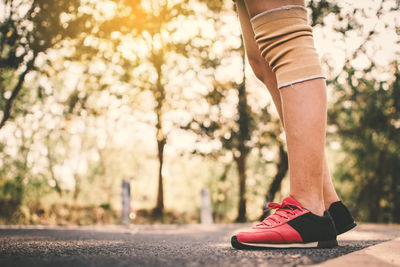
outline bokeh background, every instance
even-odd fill
[[[214,222],[255,221],[262,215],[265,202],[279,201],[288,194],[288,169],[285,139],[277,114],[267,90],[254,76],[245,57],[238,20],[232,1],[193,0],[0,0],[0,224],[111,224],[121,222],[121,181],[129,182],[131,191],[131,223],[197,223],[200,217],[200,191],[204,188],[210,192]],[[384,222],[400,222],[400,14],[399,0],[343,1],[310,0],[307,4],[316,44],[327,78],[329,102],[327,148],[329,165],[338,193],[359,221]]]

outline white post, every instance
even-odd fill
[[[211,224],[213,223],[212,212],[211,200],[209,190],[205,188],[204,187],[201,191],[201,224]]]
[[[130,222],[129,213],[130,215],[130,197],[131,199],[130,190],[130,185],[129,181],[122,180],[122,190],[121,195],[122,201],[121,218],[121,222],[124,224],[129,224]]]

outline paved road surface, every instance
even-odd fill
[[[339,247],[331,249],[300,249],[241,251],[233,249],[230,245],[230,236],[240,229],[249,227],[249,225],[213,225],[208,227],[199,225],[173,226],[135,226],[125,227],[121,226],[99,227],[22,227],[0,226],[0,266],[99,266],[115,267],[120,266],[266,266],[294,266],[315,264],[400,236],[400,227],[394,226],[361,225],[354,230],[342,236],[339,241]]]

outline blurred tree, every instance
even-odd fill
[[[23,144],[20,148],[19,152],[22,157],[16,158],[8,157],[4,157],[3,161],[10,164],[5,166],[1,168],[0,175],[0,218],[14,223],[17,221],[19,208],[23,201],[24,191],[24,186],[23,182],[24,176],[28,173],[26,161],[26,155],[28,150],[26,144]],[[11,173],[17,175],[11,179],[6,176]]]
[[[242,71],[243,77],[241,83],[236,83],[232,81],[221,83],[214,79],[214,87],[205,97],[208,103],[210,110],[214,110],[218,114],[209,113],[202,115],[195,115],[190,123],[182,128],[189,129],[199,135],[200,138],[209,138],[219,140],[224,150],[211,151],[217,157],[224,155],[226,150],[231,152],[237,167],[239,191],[238,194],[238,214],[235,221],[240,222],[246,221],[246,164],[247,156],[250,150],[248,143],[250,139],[251,133],[254,128],[251,110],[248,105],[247,100],[245,69],[245,60],[243,40],[241,40],[241,44],[239,48],[231,48],[228,53],[231,58],[236,51],[236,56],[240,56],[242,61]],[[236,119],[223,118],[223,102],[233,90],[237,93],[238,100],[236,104]],[[214,68],[219,67],[223,58],[214,58],[208,56],[209,60],[205,62],[204,66]],[[222,181],[226,179],[227,168],[221,177]],[[203,154],[200,150],[194,152]],[[213,50],[210,47],[209,52]]]
[[[5,13],[0,22],[0,99],[0,107],[2,112],[2,116],[0,122],[0,129],[5,125],[6,121],[10,118],[12,109],[15,101],[23,87],[26,75],[30,72],[35,69],[35,61],[40,53],[46,53],[49,49],[61,44],[63,40],[80,37],[91,28],[91,16],[80,9],[81,4],[81,0],[63,0],[54,2],[50,2],[46,0],[22,1],[2,0],[0,5]],[[9,81],[5,82],[6,76]]]
[[[131,176],[133,154],[130,145],[122,148],[115,143],[121,124],[117,123],[121,117],[148,122],[153,125],[157,147],[158,175],[158,187],[156,213],[162,213],[164,206],[163,178],[164,150],[172,127],[171,118],[183,114],[192,120],[188,125],[206,145],[204,150],[198,149],[199,154],[208,155],[223,165],[221,176],[213,175],[218,184],[215,211],[220,216],[233,207],[231,202],[223,202],[238,191],[237,221],[246,220],[246,203],[267,191],[266,200],[272,202],[287,171],[287,156],[281,136],[281,127],[277,118],[272,116],[268,105],[260,108],[252,100],[254,94],[239,72],[231,74],[243,65],[243,48],[240,44],[239,30],[232,27],[232,10],[225,14],[224,8],[231,2],[206,0],[190,1],[85,1],[83,5],[76,1],[18,1],[2,0],[0,4],[6,15],[0,18],[0,107],[2,111],[0,129],[7,120],[14,120],[1,130],[0,155],[0,215],[17,218],[28,211],[18,208],[24,205],[34,212],[42,207],[31,208],[51,192],[59,200],[88,201],[89,195],[106,202],[105,207],[109,207],[118,178]],[[367,2],[364,7],[353,8],[349,2],[333,2],[310,0],[309,5],[314,26],[336,29],[335,45],[342,46],[347,58],[340,73],[328,72],[332,98],[329,102],[329,137],[339,145],[337,161],[345,157],[336,167],[335,176],[340,182],[337,190],[361,220],[400,222],[399,156],[397,152],[399,145],[399,75],[398,62],[382,65],[380,52],[383,43],[393,42],[393,48],[399,44],[398,8],[398,1],[390,0]],[[276,172],[268,187],[253,177],[253,167],[259,159],[267,163],[276,163]],[[145,106],[141,112],[144,116],[131,116],[140,102]],[[73,72],[78,81],[71,81],[67,71]],[[237,186],[232,187],[230,176],[238,179]],[[138,166],[150,161],[145,157],[141,157]],[[252,157],[257,149],[260,153],[254,162]],[[393,38],[384,35],[390,32],[398,34]],[[25,81],[28,74],[34,78],[29,83]],[[238,175],[231,175],[233,163]],[[263,182],[269,173],[261,171]],[[205,11],[204,2],[214,13]],[[30,222],[34,223],[39,221],[32,215]],[[367,58],[368,66],[359,67]],[[133,132],[135,138],[143,133]],[[256,186],[246,188],[246,179],[248,184]]]
[[[325,17],[330,14],[334,14],[336,15],[340,14],[340,8],[337,3],[334,2],[336,1],[318,0],[312,0],[308,1],[307,6],[311,11],[311,26],[320,25],[324,26],[325,25],[324,20]]]
[[[213,69],[212,73],[218,72],[218,70],[226,68],[226,59],[240,59],[241,67],[241,71],[237,70],[241,74],[240,82],[236,82],[238,76],[235,76],[235,80],[228,80],[224,77],[220,80],[216,77],[212,75],[213,83],[213,87],[204,97],[207,102],[207,112],[200,114],[194,114],[192,120],[183,129],[189,129],[197,134],[199,142],[209,139],[208,143],[217,139],[223,149],[218,148],[214,150],[203,152],[201,147],[193,152],[217,158],[225,158],[231,156],[236,165],[238,181],[238,198],[236,222],[243,222],[247,220],[246,215],[246,194],[248,194],[246,187],[247,173],[247,162],[249,153],[255,148],[262,150],[263,147],[270,147],[275,141],[272,136],[276,136],[276,130],[280,134],[280,126],[272,119],[267,106],[258,110],[256,107],[250,107],[248,103],[249,94],[246,82],[245,59],[244,45],[240,35],[236,36],[239,41],[240,46],[236,47],[226,45],[223,54],[216,58],[214,51],[214,44],[218,44],[224,40],[224,35],[220,34],[207,49],[207,59],[203,65],[206,68]],[[228,169],[231,164],[229,161],[220,179],[221,186],[224,187]],[[224,28],[224,22],[218,20],[213,24],[218,34]],[[235,105],[234,109],[228,112],[226,107]],[[233,116],[226,116],[231,112],[233,112]],[[235,67],[237,67],[239,62],[235,61]],[[216,204],[220,206],[218,198]],[[216,195],[222,195],[221,191]]]
[[[0,3],[1,8],[4,13],[1,18],[0,34],[0,106],[2,113],[0,128],[4,126],[8,119],[15,118],[20,115],[19,120],[15,120],[10,126],[12,132],[15,127],[21,131],[26,131],[27,135],[31,142],[25,147],[27,157],[30,161],[24,163],[25,169],[15,170],[19,157],[14,157],[14,162],[7,160],[1,161],[8,173],[0,177],[1,182],[12,183],[20,183],[23,188],[34,189],[35,193],[28,192],[28,195],[35,195],[36,202],[54,189],[61,197],[65,197],[65,188],[61,181],[63,177],[55,169],[60,167],[66,159],[65,151],[70,147],[66,136],[68,131],[64,128],[73,113],[80,115],[83,108],[90,112],[85,102],[88,98],[89,90],[75,90],[65,103],[58,103],[59,96],[68,91],[69,81],[65,81],[64,70],[69,68],[73,51],[79,50],[81,54],[94,54],[92,50],[77,49],[85,46],[79,46],[93,29],[95,24],[93,16],[102,15],[93,1],[59,1],[55,2],[43,1],[6,1]],[[16,144],[8,150],[3,148],[13,143],[13,138],[9,138],[0,151],[5,160]],[[60,119],[60,104],[66,104],[65,120]],[[25,78],[29,72],[36,81],[26,82]],[[92,73],[87,73],[91,81],[97,77]],[[20,172],[25,176],[21,184]],[[6,137],[10,130],[3,130]],[[47,163],[47,170],[41,168]],[[21,190],[22,195],[28,190]],[[15,140],[19,141],[20,137],[16,136]],[[46,151],[44,159],[41,155]],[[78,179],[75,187],[79,187]],[[20,198],[25,200],[25,194]],[[36,164],[33,168],[32,161]]]
[[[337,133],[343,149],[346,153],[346,158],[339,166],[336,172],[337,176],[344,181],[349,181],[352,189],[351,194],[346,195],[356,207],[355,213],[360,219],[375,222],[399,222],[400,204],[399,200],[400,188],[399,180],[400,164],[400,156],[398,152],[400,145],[400,74],[397,62],[393,62],[394,79],[387,81],[379,81],[371,75],[375,67],[373,63],[362,72],[366,75],[358,78],[357,71],[348,64],[344,69],[347,74],[346,84],[342,84],[335,80],[333,82],[338,97],[330,110],[330,123],[337,126]]]
[[[238,95],[239,99],[238,104],[238,112],[239,114],[237,122],[239,126],[239,132],[232,132],[230,141],[234,142],[228,142],[223,145],[226,147],[230,147],[233,152],[234,159],[237,165],[239,181],[239,192],[238,215],[236,219],[237,222],[242,222],[246,221],[246,196],[245,198],[246,190],[246,164],[247,156],[250,150],[248,146],[248,141],[250,140],[252,120],[250,116],[251,113],[247,102],[246,85],[246,79],[244,67],[243,66],[243,70],[244,75],[242,83],[238,86]],[[245,62],[244,51],[243,52],[243,65],[245,67]],[[241,48],[244,49],[243,40]],[[236,147],[232,147],[236,144]]]
[[[328,125],[334,129],[329,135],[340,144],[340,149],[345,155],[344,159],[340,162],[335,171],[335,175],[343,184],[338,190],[348,202],[354,213],[360,220],[376,222],[399,222],[400,218],[399,213],[400,209],[399,198],[400,189],[398,176],[400,159],[398,151],[400,131],[399,105],[400,101],[400,86],[398,62],[394,61],[391,66],[382,66],[381,59],[377,55],[382,49],[371,44],[381,39],[380,35],[388,32],[399,33],[399,20],[391,20],[391,16],[396,17],[400,8],[398,1],[378,1],[373,5],[366,7],[354,7],[348,12],[338,14],[335,30],[342,35],[343,39],[356,35],[362,40],[352,52],[349,48],[342,72],[328,80],[328,84],[334,88],[328,112]],[[387,40],[393,47],[398,46],[400,40],[397,34],[397,38]],[[365,21],[371,20],[371,14],[375,15],[375,22],[367,24]]]
[[[288,171],[288,155],[286,150],[284,141],[278,136],[280,135],[275,135],[275,139],[278,146],[278,159],[276,162],[276,172],[273,178],[271,183],[269,185],[265,198],[265,203],[263,209],[264,211],[260,219],[261,220],[265,219],[269,214],[268,207],[268,203],[273,202],[275,198],[277,193],[280,191],[282,182]],[[279,120],[276,129],[279,129],[280,123]],[[273,131],[269,134],[273,135]]]
[[[126,72],[125,79],[144,92],[150,92],[154,100],[154,108],[155,120],[154,125],[156,129],[157,158],[159,163],[158,174],[158,187],[156,204],[153,210],[155,215],[162,215],[164,210],[164,182],[163,177],[164,149],[167,143],[167,131],[164,127],[164,115],[168,110],[172,110],[177,101],[178,94],[175,93],[182,88],[166,89],[173,87],[175,79],[193,68],[185,58],[189,57],[195,50],[201,49],[201,45],[195,42],[203,37],[199,34],[185,34],[184,39],[181,27],[184,20],[195,14],[189,0],[177,1],[173,3],[169,1],[162,1],[144,0],[142,1],[117,1],[120,12],[110,20],[102,25],[99,36],[106,38],[118,32],[125,36],[131,36],[133,40],[133,45],[141,46],[142,50],[131,49],[136,55],[136,65],[131,65]],[[115,42],[121,42],[118,38]],[[193,28],[193,32],[198,31]]]
[[[238,183],[238,195],[237,216],[235,221],[240,222],[246,221],[246,201],[248,193],[246,187],[247,173],[247,162],[250,151],[256,149],[260,152],[259,157],[264,164],[269,163],[276,163],[276,173],[270,184],[266,196],[267,202],[272,201],[279,190],[281,183],[287,172],[288,167],[287,154],[284,147],[284,143],[280,136],[282,129],[279,118],[271,116],[270,104],[261,107],[249,106],[248,99],[252,93],[248,91],[246,82],[245,57],[244,45],[241,36],[236,36],[240,43],[240,47],[233,47],[225,46],[225,53],[219,57],[215,57],[212,44],[208,49],[207,60],[203,67],[215,69],[223,68],[227,58],[239,58],[241,62],[241,81],[237,82],[233,80],[220,82],[215,76],[213,88],[205,97],[209,106],[209,111],[205,114],[197,114],[185,128],[191,130],[197,134],[201,143],[204,138],[219,141],[223,149],[216,150],[204,153],[201,149],[193,151],[199,154],[225,158],[230,154],[236,164]],[[225,107],[227,102],[231,105],[232,93],[237,97],[233,117],[226,117]],[[266,159],[264,152],[276,149],[279,155],[276,160]],[[218,33],[223,31],[224,23],[217,19],[214,25]],[[219,179],[223,188],[225,183],[228,166]],[[218,43],[224,37],[222,33],[212,43]],[[262,179],[266,179],[264,172]],[[218,191],[218,195],[223,193]]]

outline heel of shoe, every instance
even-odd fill
[[[338,243],[336,239],[334,240],[322,241],[318,241],[318,246],[316,247],[321,248],[332,248],[338,246]]]
[[[337,201],[337,202],[332,203],[328,210],[334,222],[336,229],[338,235],[339,235],[348,231],[354,228],[356,225],[353,218],[348,209],[341,201]]]
[[[338,231],[337,234],[339,235],[344,233],[352,229],[358,225],[354,222],[353,223],[349,224],[346,226],[338,230],[336,231]]]

